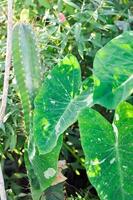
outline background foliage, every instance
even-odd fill
[[[40,51],[42,68],[44,75],[58,62],[68,53],[73,53],[78,59],[82,68],[82,77],[83,79],[92,73],[92,65],[96,52],[110,40],[124,31],[133,29],[133,0],[48,0],[14,0],[14,24],[20,20],[32,24],[37,36],[37,40]],[[26,137],[24,132],[23,123],[23,115],[19,96],[13,70],[12,68],[10,78],[10,85],[8,99],[7,111],[4,120],[6,123],[0,125],[0,153],[3,163],[6,186],[8,194],[8,199],[30,199],[30,191],[23,159],[23,149]],[[68,129],[64,136],[64,141],[61,153],[60,158],[67,160],[67,164],[68,168],[64,171],[65,176],[67,176],[67,180],[64,186],[64,190],[68,199],[74,199],[70,196],[78,196],[77,199],[98,199],[94,190],[88,182],[84,167],[84,158],[79,136],[79,130],[77,124],[75,124]],[[0,5],[0,25],[1,29],[0,34],[0,99],[2,94],[3,76],[5,55],[6,39],[6,22],[7,18],[6,13],[7,5],[5,0],[1,0]],[[106,110],[99,106],[94,107],[101,112],[109,121],[112,121],[113,111]]]

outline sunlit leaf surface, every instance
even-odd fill
[[[112,40],[104,47],[98,51],[94,60],[94,77],[95,81],[94,94],[94,103],[100,104],[106,107],[111,109],[116,108],[116,107],[119,103],[127,98],[133,91],[133,39],[132,41],[133,35],[133,31],[128,31],[130,32],[125,32],[121,35],[117,37]]]
[[[133,136],[133,106],[127,103],[121,103],[116,110],[115,117],[114,121],[112,125],[102,116],[96,111],[91,109],[87,108],[82,111],[80,115],[79,120],[81,139],[82,146],[85,154],[87,174],[92,184],[95,186],[101,200],[132,200],[133,196],[133,151],[133,144],[132,140]]]
[[[49,152],[56,146],[59,135],[65,131],[69,126],[75,122],[80,111],[84,107],[92,105],[92,94],[90,93],[90,89],[86,90],[86,85],[84,91],[83,91],[81,79],[81,73],[79,64],[77,60],[74,56],[70,55],[65,57],[61,63],[52,70],[45,80],[43,85],[40,91],[35,100],[34,123],[34,134],[35,142],[41,154],[44,154]]]

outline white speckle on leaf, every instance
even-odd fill
[[[109,196],[105,195],[104,198],[106,200],[107,200],[107,197]]]
[[[103,191],[102,192],[101,190],[100,195],[103,195]]]
[[[105,187],[107,185],[109,184],[106,182],[104,182]]]
[[[55,127],[55,131],[57,135],[59,133],[60,125],[60,120]]]
[[[47,125],[43,126],[43,130],[46,131],[48,129],[49,125],[48,123]]]
[[[88,96],[86,100],[87,105],[90,106],[92,104],[93,100],[93,95],[92,94]]]
[[[52,78],[51,75],[48,75],[47,78],[50,79]]]
[[[97,160],[99,159],[92,160],[90,161],[90,165],[94,165],[93,166],[101,164],[105,162],[106,160],[106,158],[102,159],[104,160]]]
[[[44,177],[47,179],[49,179],[53,177],[53,175],[54,177],[56,173],[55,169],[51,168],[48,168],[44,173]]]
[[[33,142],[33,146],[32,151],[29,156],[30,161],[32,161],[34,157],[36,152],[35,145]]]
[[[115,161],[115,157],[110,160],[110,164],[113,164]]]
[[[57,103],[53,100],[51,100],[51,103],[53,104]]]
[[[127,166],[123,165],[122,167],[125,169],[127,169]]]
[[[100,189],[100,185],[97,185],[97,188]]]
[[[98,141],[101,141],[100,137],[99,139],[98,137]]]
[[[119,115],[117,114],[115,116],[117,122],[119,119]]]

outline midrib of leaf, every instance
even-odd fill
[[[75,96],[75,98],[71,99],[70,100],[69,104],[68,104],[64,110],[64,111],[60,118],[58,119],[60,120],[57,120],[55,128],[56,134],[61,133],[63,133],[66,129],[67,128],[77,120],[79,112],[84,108],[87,106],[92,107],[93,103],[93,97],[92,93],[86,96],[85,97],[84,99],[79,101],[78,99],[82,96],[82,92],[79,96]],[[72,107],[77,106],[77,110],[74,113],[76,114],[74,118],[73,117],[73,122],[71,119],[70,123],[66,124],[65,118],[65,114],[66,115],[68,111],[71,112],[73,112],[73,109],[70,108],[74,108]],[[64,127],[61,125],[60,124],[62,120],[65,122],[66,126]],[[80,103],[84,103],[84,105],[81,105],[80,107]],[[61,127],[62,127],[60,131],[57,130]],[[79,106],[77,105],[79,102]]]
[[[121,168],[122,164],[120,159],[119,146],[119,133],[118,129],[114,123],[111,125],[113,126],[113,130],[115,135],[115,142],[116,140],[115,146],[116,156],[118,163],[118,169],[119,175],[120,187],[122,196],[122,200],[125,200],[123,186],[124,181],[123,176],[122,169]]]
[[[126,87],[124,86],[131,81],[133,81],[133,76],[132,74],[129,78],[116,88],[114,90],[115,92],[122,87]],[[132,94],[133,90],[133,88],[131,92]],[[105,96],[106,96],[106,95],[105,94]]]
[[[131,82],[132,80],[133,82],[133,76],[132,74],[129,78],[116,88],[113,88],[113,93],[115,93],[120,89],[123,87],[125,87],[126,84]],[[105,95],[98,99],[98,103],[100,99],[105,99],[103,98],[107,96],[112,92],[109,92],[105,94]],[[132,94],[133,92],[133,88],[130,93]],[[122,101],[124,99],[122,95]]]

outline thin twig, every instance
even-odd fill
[[[13,21],[13,10],[12,8],[13,4],[13,0],[8,0],[8,12],[7,29],[7,44],[6,57],[5,66],[4,83],[3,88],[2,101],[0,109],[0,123],[2,123],[4,118],[5,114],[7,99],[8,91],[9,81],[9,77],[11,64],[12,48],[12,37]]]
[[[7,41],[6,56],[5,65],[4,82],[3,89],[2,100],[0,110],[0,124],[4,122],[3,121],[5,115],[7,100],[8,91],[9,83],[9,79],[11,64],[12,48],[12,38],[13,22],[13,0],[8,0],[8,11],[7,28]],[[1,163],[0,166],[0,199],[2,200],[6,200],[6,193],[5,188],[3,175],[2,170]]]
[[[3,175],[1,166],[1,162],[0,165],[0,200],[6,200],[7,199],[6,196],[5,188]]]

